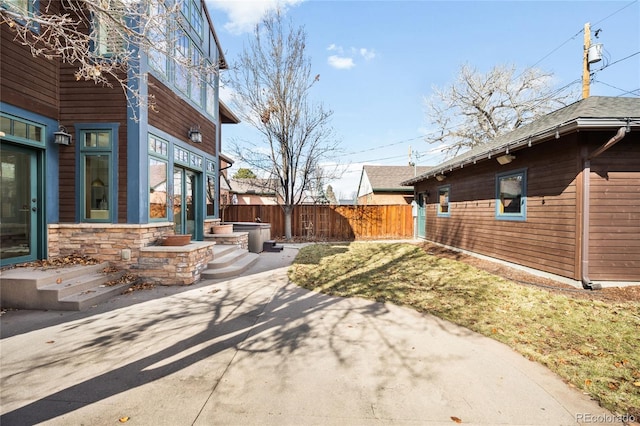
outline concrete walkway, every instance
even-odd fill
[[[257,264],[241,277],[225,281],[205,281],[186,288],[161,287],[118,297],[87,312],[10,311],[1,316],[1,425],[115,425],[121,418],[131,425],[447,425],[459,423],[470,425],[538,425],[617,424],[613,415],[542,367],[494,341],[447,322],[400,307],[358,299],[343,299],[310,292],[289,283],[286,272],[299,247],[287,244],[281,253],[262,253]]]

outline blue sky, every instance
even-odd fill
[[[227,61],[233,63],[252,34],[252,28],[265,12],[279,3],[286,8],[286,14],[296,26],[303,26],[307,34],[307,53],[311,59],[314,74],[320,74],[320,81],[312,89],[312,98],[334,112],[331,123],[340,142],[342,152],[337,162],[344,172],[341,179],[329,182],[338,196],[348,197],[356,191],[363,164],[392,165],[408,165],[410,149],[418,165],[435,165],[444,160],[440,154],[422,140],[422,136],[431,131],[425,114],[424,99],[432,94],[434,87],[445,87],[453,82],[461,65],[466,63],[485,73],[498,64],[513,64],[520,70],[534,66],[555,75],[555,87],[560,88],[575,82],[571,87],[579,94],[581,85],[583,33],[585,23],[591,23],[592,43],[604,44],[604,60],[591,66],[592,71],[605,67],[596,73],[591,89],[591,96],[640,96],[640,4],[639,0],[625,1],[343,1],[298,0],[280,1],[206,0]],[[223,146],[231,140],[255,139],[259,136],[247,124],[223,126]],[[229,102],[223,89],[223,101]],[[600,30],[597,40],[594,32]]]

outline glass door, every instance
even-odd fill
[[[181,168],[174,168],[173,189],[174,187],[173,200],[174,226],[175,234],[191,234],[193,239],[196,239],[197,196],[196,188],[197,176],[194,172]]]
[[[37,248],[38,238],[37,232],[38,216],[40,208],[37,189],[38,176],[37,153],[33,150],[2,144],[0,151],[0,195],[2,202],[0,208],[0,265],[11,264],[35,260],[38,252]]]
[[[419,238],[426,238],[426,202],[424,193],[418,193],[418,201],[417,224],[417,231],[416,233]]]

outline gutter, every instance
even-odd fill
[[[593,283],[588,276],[589,268],[589,233],[590,211],[590,180],[591,160],[600,155],[624,138],[627,132],[629,131],[627,127],[620,127],[615,135],[608,141],[597,149],[584,160],[583,171],[582,222],[582,242],[581,281],[584,289],[597,290],[602,288],[600,284]]]

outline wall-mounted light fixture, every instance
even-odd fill
[[[54,142],[59,145],[70,145],[71,143],[72,137],[68,132],[67,134],[66,129],[64,126],[60,125],[58,131],[54,133]]]
[[[446,178],[446,176],[442,174],[440,174],[435,176],[437,181],[441,181],[440,182],[445,180]]]
[[[190,129],[188,133],[188,136],[192,143],[201,143],[202,141],[202,134],[200,131],[199,125],[193,125]]]
[[[500,165],[503,165],[511,163],[516,157],[514,155],[510,154],[504,154],[506,155],[498,156],[496,159]]]

